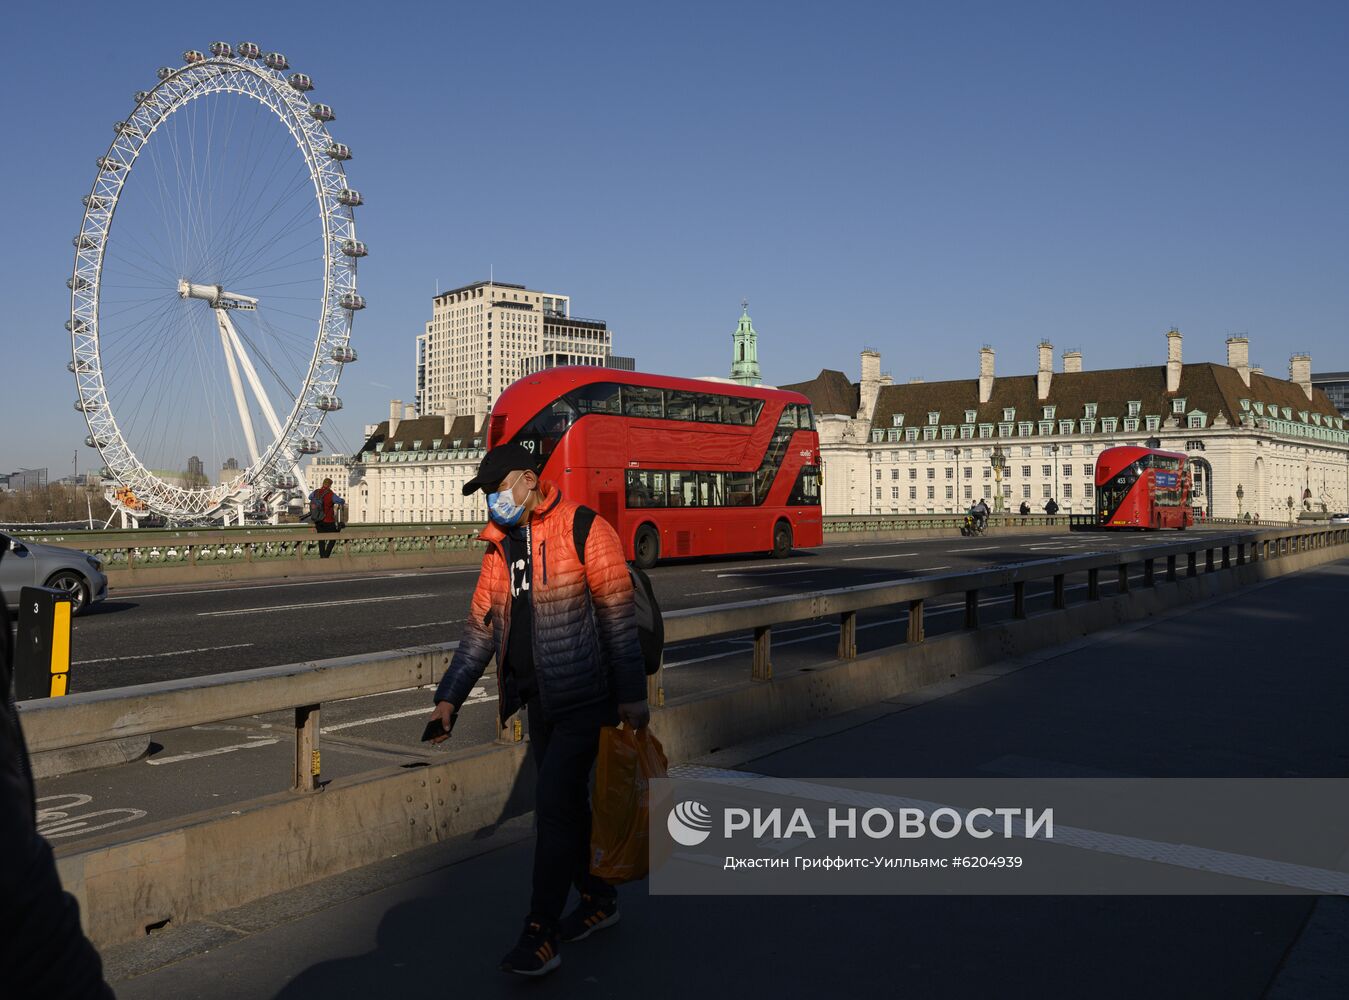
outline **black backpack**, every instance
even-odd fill
[[[630,562],[626,564],[633,586],[638,636],[644,662],[645,671],[648,676],[656,673],[661,664],[664,642],[664,631],[663,620],[650,579],[644,571]],[[577,509],[573,524],[573,542],[578,559],[584,566],[586,541],[597,513],[591,508],[582,506]]]

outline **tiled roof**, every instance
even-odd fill
[[[1096,417],[1127,417],[1129,401],[1140,401],[1139,416],[1171,417],[1173,398],[1185,398],[1185,413],[1198,410],[1206,414],[1210,425],[1220,412],[1231,425],[1239,422],[1241,398],[1289,407],[1296,415],[1301,409],[1331,417],[1338,414],[1323,392],[1314,388],[1311,401],[1296,384],[1259,374],[1251,374],[1251,387],[1245,386],[1236,370],[1213,362],[1183,365],[1179,389],[1174,395],[1166,394],[1166,366],[1053,374],[1048,399],[1038,400],[1036,375],[996,377],[989,402],[978,404],[978,379],[971,379],[883,386],[879,392],[872,427],[892,427],[894,413],[904,413],[904,426],[926,426],[929,411],[940,411],[939,425],[964,425],[966,409],[976,410],[975,423],[1001,423],[1004,408],[1015,408],[1014,421],[1042,420],[1042,405],[1055,406],[1054,420],[1084,418],[1086,403],[1097,404]]]
[[[451,448],[453,440],[460,440],[464,448],[471,447],[475,437],[483,437],[475,433],[473,415],[465,415],[454,418],[449,434],[445,432],[443,418],[439,416],[429,416],[400,419],[396,433],[391,440],[388,433],[389,421],[382,421],[361,447],[359,452],[375,452],[377,444],[383,444],[386,452],[394,451],[394,443],[402,443],[402,450],[410,452],[417,441],[422,441],[421,450],[431,450],[433,440],[441,439],[443,449]]]
[[[841,414],[851,417],[856,416],[860,403],[859,386],[850,382],[842,371],[823,369],[816,378],[806,382],[781,386],[780,388],[801,393],[809,399],[816,415]]]

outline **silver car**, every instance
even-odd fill
[[[98,558],[75,549],[27,541],[0,532],[0,591],[11,608],[17,604],[21,589],[26,586],[44,586],[62,589],[71,595],[72,614],[80,614],[93,603],[104,600],[107,595],[107,578],[102,571],[102,563]]]

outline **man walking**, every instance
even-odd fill
[[[501,970],[530,977],[545,975],[560,965],[559,942],[579,940],[618,921],[616,891],[589,871],[590,815],[589,776],[596,758],[601,728],[623,722],[637,730],[649,723],[645,671],[636,628],[633,590],[617,534],[609,523],[578,504],[564,500],[555,484],[539,481],[533,454],[516,443],[490,450],[462,493],[486,492],[490,520],[478,537],[488,545],[461,641],[436,691],[433,716],[446,730],[495,653],[501,722],[525,705],[536,775],[536,838],[530,910],[519,943],[501,959]],[[581,901],[564,919],[562,915],[572,885],[578,889]]]
[[[339,532],[340,528],[337,512],[337,508],[345,506],[345,501],[332,490],[332,478],[324,478],[321,487],[311,492],[309,499],[310,514],[317,532],[322,534]],[[327,559],[335,546],[336,540],[323,541],[319,540],[318,545],[320,558]]]

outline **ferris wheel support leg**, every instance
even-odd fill
[[[234,351],[252,390],[260,405],[267,423],[275,440],[281,437],[281,425],[272,406],[254,366],[249,358],[237,333],[226,311],[217,309],[220,324],[233,345]]]
[[[252,463],[256,464],[259,457],[253,426],[234,353],[232,333],[232,325],[223,309],[216,309],[215,312],[236,406],[243,428],[247,445]]]

